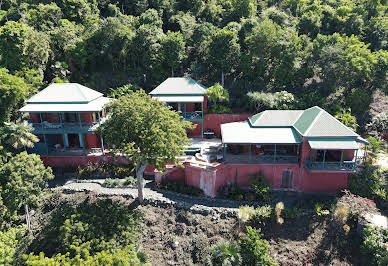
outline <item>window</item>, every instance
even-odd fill
[[[284,170],[282,174],[282,183],[281,187],[284,188],[292,188],[293,180],[293,171],[289,169],[285,170]]]

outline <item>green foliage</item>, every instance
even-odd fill
[[[163,189],[169,190],[180,193],[191,195],[198,196],[203,194],[203,191],[201,189],[191,186],[188,185],[182,182],[176,181],[169,181],[164,179],[160,185],[159,183],[159,187]]]
[[[25,123],[16,123],[18,124],[12,123],[4,122],[4,126],[0,128],[0,143],[4,146],[7,151],[15,153],[23,148],[30,148],[34,147],[34,143],[38,142],[39,140],[35,135],[31,133],[33,129],[32,125]]]
[[[388,192],[385,186],[387,177],[388,171],[373,166],[367,165],[362,171],[361,173],[356,174],[352,174],[349,179],[348,189],[352,193],[359,196],[370,199],[374,200],[378,204],[380,208],[388,210],[388,206],[387,202],[388,198]]]
[[[356,117],[351,114],[351,109],[345,109],[341,108],[340,110],[341,111],[337,113],[335,117],[342,123],[346,126],[350,128],[355,131],[357,130],[358,126],[357,122]]]
[[[239,248],[237,244],[233,242],[225,242],[223,241],[212,247],[210,251],[211,254],[210,261],[209,265],[217,265],[224,266],[228,265],[235,266],[241,265],[241,260],[239,252]]]
[[[211,87],[208,88],[206,92],[208,97],[208,101],[213,103],[220,102],[229,102],[229,92],[218,83],[217,83]]]
[[[165,37],[162,42],[161,54],[160,54],[162,62],[166,67],[167,69],[171,69],[172,75],[174,75],[174,69],[178,67],[183,61],[187,57],[185,51],[185,46],[186,44],[183,35],[179,32],[174,32],[168,31]]]
[[[18,243],[22,238],[24,233],[24,229],[21,227],[15,227],[9,229],[5,232],[0,231],[0,264],[3,265],[12,265]]]
[[[108,199],[97,199],[95,195],[91,195],[81,203],[75,206],[70,202],[64,202],[55,210],[49,223],[42,233],[43,240],[40,244],[37,251],[42,251],[50,256],[58,254],[62,254],[66,257],[72,259],[76,258],[86,260],[91,256],[98,256],[98,253],[118,250],[123,249],[129,245],[134,245],[137,239],[142,215],[139,211],[131,209],[124,201]]]
[[[129,176],[124,178],[124,180],[116,178],[106,178],[103,184],[104,187],[114,188],[117,187],[135,187],[136,185],[136,180],[133,176]]]
[[[7,121],[17,118],[17,109],[21,107],[25,100],[33,91],[27,83],[23,80],[25,79],[10,74],[8,70],[4,68],[0,68],[0,111],[0,122]]]
[[[240,252],[242,260],[242,265],[274,265],[275,261],[269,257],[268,252],[269,245],[267,241],[262,239],[262,234],[260,233],[260,229],[255,229],[249,226],[246,227],[247,232],[246,235],[239,240]]]
[[[265,205],[263,206],[257,207],[254,211],[249,220],[255,225],[259,225],[260,226],[264,225],[272,219],[273,219],[275,215],[273,207],[269,205]]]
[[[376,227],[369,226],[363,229],[364,239],[361,246],[361,251],[364,256],[364,260],[367,264],[371,265],[375,265],[382,266],[388,264],[388,230]]]
[[[293,94],[286,91],[283,91],[274,93],[256,92],[248,92],[247,95],[249,103],[252,109],[256,111],[261,111],[269,109],[292,109],[296,102]]]
[[[380,113],[372,117],[371,122],[367,124],[366,128],[369,134],[375,137],[380,136],[384,129],[388,128],[388,112],[383,112],[385,113]]]
[[[134,170],[133,165],[129,164],[122,164],[102,163],[98,163],[88,162],[88,164],[84,167],[78,167],[78,176],[80,179],[91,178],[107,177],[118,178],[123,178],[132,174],[133,174]]]
[[[218,104],[214,104],[216,105],[213,105],[209,108],[207,109],[207,113],[213,113],[217,114],[228,113],[232,113],[232,109],[223,105]]]
[[[141,87],[140,87],[136,85],[130,84],[126,84],[126,85],[119,87],[115,89],[111,89],[111,91],[108,96],[112,98],[118,98],[125,95],[129,94],[129,92],[133,92],[141,90]]]
[[[271,188],[271,187],[268,181],[264,176],[262,172],[260,171],[259,173],[250,175],[250,183],[251,183],[256,195],[258,200],[261,201],[269,201],[272,199]]]
[[[113,250],[104,250],[93,255],[88,255],[88,254],[83,257],[70,257],[69,253],[63,254],[65,255],[59,254],[51,258],[45,257],[43,252],[38,255],[28,254],[30,255],[24,255],[25,263],[27,265],[35,266],[44,265],[122,265],[143,266],[150,265],[144,263],[138,256],[136,248],[132,245],[129,245],[124,248]]]
[[[384,152],[385,148],[385,143],[381,138],[380,136],[375,136],[377,137],[370,137],[367,139],[369,143],[368,148],[368,156],[372,157],[372,159],[375,159],[378,155],[379,153]]]
[[[188,139],[186,133],[186,129],[192,129],[193,127],[190,122],[182,120],[178,114],[172,111],[162,103],[149,97],[143,90],[138,92],[131,92],[127,95],[121,97],[109,105],[111,115],[110,119],[101,125],[98,129],[99,134],[101,134],[106,142],[116,147],[112,151],[116,153],[124,154],[129,157],[132,161],[137,163],[137,167],[148,164],[153,165],[158,169],[163,169],[166,163],[178,163],[177,156],[183,155],[184,145],[188,145]]]
[[[6,216],[11,219],[15,217],[17,213],[24,204],[31,206],[36,206],[41,202],[44,189],[48,186],[48,181],[54,178],[51,168],[46,168],[43,164],[38,155],[33,154],[29,155],[25,151],[14,156],[0,168],[0,187],[2,187],[1,196],[3,199],[3,203],[7,208]]]

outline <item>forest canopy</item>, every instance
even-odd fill
[[[387,97],[388,41],[387,5],[385,0],[222,0],[23,0],[0,0],[0,65],[2,76],[0,75],[0,94],[7,114],[0,117],[4,122],[15,116],[12,112],[30,95],[52,82],[77,82],[106,93],[115,88],[131,84],[141,87],[148,91],[170,76],[191,76],[209,87],[218,82],[226,88],[230,95],[229,107],[238,111],[255,112],[255,108],[247,108],[248,93],[274,93],[284,91],[294,94],[295,102],[291,108],[306,108],[317,104],[334,114],[348,108],[357,118],[359,124],[365,126],[380,110],[369,110],[374,101]],[[15,94],[8,91],[14,82]]]

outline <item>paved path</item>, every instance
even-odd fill
[[[198,197],[162,190],[155,190],[150,182],[147,182],[144,191],[144,197],[146,202],[160,206],[174,206],[200,213],[208,214],[212,212],[223,212],[228,215],[235,216],[240,206],[246,204],[245,202],[221,199],[215,199],[204,197]],[[101,180],[91,180],[79,182],[75,180],[70,180],[63,185],[52,188],[53,191],[61,191],[67,193],[81,192],[88,191],[93,191],[101,195],[105,195],[109,196],[118,195],[124,196],[132,198],[137,198],[137,188],[107,188],[100,185],[104,182]]]

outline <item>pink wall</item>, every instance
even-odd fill
[[[214,131],[218,137],[221,137],[221,124],[233,122],[243,121],[248,119],[253,114],[204,114],[204,121],[203,130],[210,129]],[[192,123],[197,125],[197,127],[193,130],[188,132],[188,136],[192,137],[195,136],[200,136],[201,134],[201,123],[199,122],[192,122]]]
[[[86,148],[100,148],[101,146],[100,138],[97,135],[89,133],[90,134],[85,134],[85,144]]]

